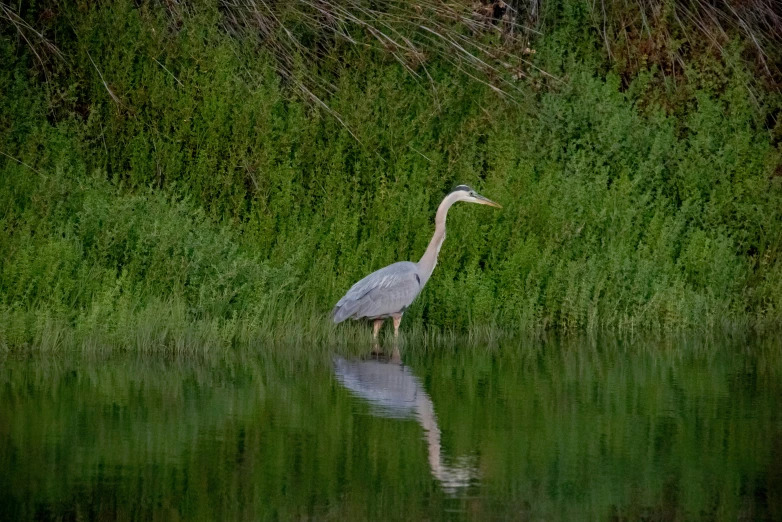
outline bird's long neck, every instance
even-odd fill
[[[421,285],[425,284],[431,275],[437,262],[438,255],[446,234],[446,220],[448,211],[452,204],[457,201],[458,193],[451,193],[442,201],[438,208],[435,219],[435,232],[424,254],[418,263],[422,278]]]

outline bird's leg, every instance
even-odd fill
[[[375,341],[376,343],[377,341],[379,332],[383,324],[384,320],[383,318],[379,318],[374,320],[373,337]]]
[[[379,346],[378,339],[378,335],[385,319],[375,319],[373,323],[373,345],[372,354],[376,356],[382,355],[383,353]]]
[[[399,332],[399,328],[401,321],[402,317],[402,313],[393,315],[394,332],[395,340],[395,342],[398,338]]]
[[[397,346],[394,346],[389,362],[399,364],[401,364],[401,355],[399,350]]]

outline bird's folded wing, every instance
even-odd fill
[[[398,276],[384,285],[376,287],[366,293],[362,299],[360,309],[356,311],[360,313],[359,317],[372,317],[391,314],[402,311],[410,305],[420,291],[420,287],[413,273],[406,276]]]
[[[364,317],[374,317],[398,312],[409,306],[418,294],[421,288],[416,266],[412,263],[398,263],[377,271],[369,275],[355,284],[337,304],[334,310],[334,320],[338,322],[350,317],[356,319]]]

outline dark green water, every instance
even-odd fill
[[[53,355],[0,359],[0,520],[248,520],[252,519],[419,520],[782,520],[782,358],[778,342],[725,340],[654,343],[586,342],[515,343],[490,347],[402,348],[401,361],[367,357],[360,349],[248,348],[235,355],[190,357]]]

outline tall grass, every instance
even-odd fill
[[[0,44],[0,314],[0,346],[57,346],[105,337],[122,346],[193,347],[195,336],[225,347],[244,339],[334,339],[366,333],[356,325],[334,328],[326,312],[356,279],[388,263],[419,258],[431,236],[434,209],[454,183],[470,183],[506,207],[498,212],[466,205],[455,207],[449,217],[449,236],[432,280],[405,318],[404,331],[421,337],[470,333],[490,338],[498,333],[543,329],[657,331],[779,324],[781,304],[779,149],[772,121],[781,101],[772,91],[751,100],[745,88],[752,74],[736,56],[704,59],[684,87],[662,80],[655,66],[627,76],[625,70],[609,65],[584,3],[561,2],[558,23],[536,39],[524,76],[503,75],[521,95],[508,100],[485,81],[465,81],[464,68],[436,53],[427,57],[423,82],[394,56],[357,45],[324,44],[329,55],[316,63],[301,59],[288,75],[254,36],[225,30],[234,11],[196,2],[173,18],[170,8],[127,2],[99,5],[63,2],[43,18],[62,58],[48,62],[47,81],[33,52],[14,27],[5,27]],[[291,93],[291,77],[303,71],[332,85],[317,96],[329,110]]]

